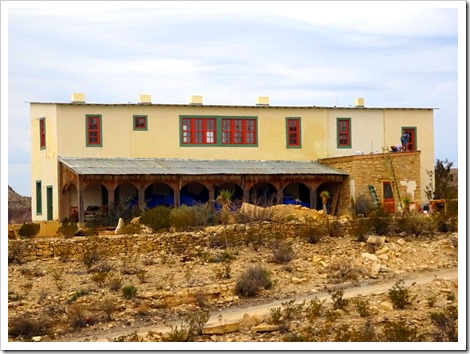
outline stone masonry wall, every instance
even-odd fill
[[[349,177],[343,182],[339,204],[339,210],[340,214],[348,214],[351,204],[350,186],[352,180],[354,185],[354,197],[356,198],[362,195],[369,196],[368,184],[375,187],[379,200],[383,199],[383,189],[382,182],[392,180],[385,163],[384,153],[379,154],[373,154],[355,155],[342,157],[322,159],[320,162],[339,169],[348,173]],[[408,152],[390,153],[396,177],[402,198],[406,195],[411,196],[412,200],[421,202],[423,198],[420,193],[421,188],[420,167],[420,151]]]

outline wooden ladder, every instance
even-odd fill
[[[396,175],[394,170],[393,163],[390,153],[391,152],[387,149],[389,148],[382,148],[383,151],[385,163],[390,179],[392,182],[392,189],[394,198],[397,208],[398,213],[403,211],[403,207],[400,194],[400,190],[397,181]]]

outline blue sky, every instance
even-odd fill
[[[29,102],[69,102],[72,92],[85,92],[87,102],[106,103],[137,102],[139,93],[151,94],[153,103],[187,103],[190,95],[202,95],[205,104],[255,105],[256,96],[269,96],[271,105],[353,106],[355,97],[364,97],[366,107],[416,107],[435,108],[435,159],[448,159],[463,168],[462,150],[458,156],[458,137],[465,129],[465,100],[457,100],[465,88],[465,54],[465,2],[338,2],[303,1],[299,2],[62,2],[2,2],[2,102],[8,102],[8,106],[2,105],[2,132],[8,131],[8,144],[3,134],[2,158],[8,153],[8,183],[21,195],[31,195],[29,166],[30,162]]]

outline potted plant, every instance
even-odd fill
[[[328,191],[327,190],[323,190],[320,194],[321,199],[322,198],[323,211],[326,215],[327,213],[327,201],[330,196]]]
[[[402,198],[402,201],[404,209],[405,212],[408,213],[410,212],[410,205],[412,201],[411,197],[408,195],[407,195]]]

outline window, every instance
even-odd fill
[[[45,118],[40,118],[39,121],[39,133],[40,149],[45,149],[46,147],[46,133]]]
[[[86,118],[86,131],[87,135],[86,139],[87,146],[102,146],[102,140],[101,119],[101,115],[87,115]]]
[[[148,130],[147,120],[147,116],[140,116],[135,115],[134,117],[133,115],[133,129],[139,131],[144,131]]]
[[[212,118],[182,118],[182,144],[216,144],[216,119]]]
[[[340,148],[351,148],[351,119],[349,118],[337,118],[337,147]]]
[[[300,124],[300,118],[286,118],[287,143],[287,147],[289,148],[296,147],[301,147],[301,138],[300,133],[301,135]]]
[[[410,134],[410,139],[407,147],[407,151],[416,151],[417,149],[417,140],[416,127],[402,127],[402,135],[407,133]]]
[[[256,119],[241,119],[223,118],[222,121],[222,144],[242,144],[249,145],[256,144]]]
[[[37,215],[41,215],[42,213],[42,182],[40,181],[36,181],[36,213]]]

